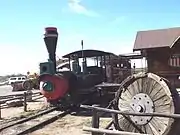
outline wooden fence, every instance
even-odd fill
[[[0,120],[2,117],[1,110],[7,108],[18,106],[22,106],[23,103],[24,112],[25,111],[26,113],[27,109],[27,102],[35,101],[39,99],[43,98],[43,95],[40,94],[40,92],[31,93],[25,92],[23,94],[9,95],[4,96],[0,96]],[[8,105],[8,102],[14,102],[12,101],[16,102],[16,105],[14,106]],[[19,101],[19,105],[18,103]]]

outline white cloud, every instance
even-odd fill
[[[82,14],[88,16],[94,17],[98,17],[100,15],[96,12],[88,9],[86,7],[82,5],[81,0],[69,0],[68,4],[70,11],[80,14]]]

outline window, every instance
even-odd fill
[[[10,80],[16,80],[16,78],[10,78]]]
[[[169,65],[173,67],[180,67],[180,55],[176,55],[178,54],[174,55],[176,54],[172,55],[169,60]]]

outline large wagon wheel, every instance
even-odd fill
[[[173,114],[178,112],[178,106],[179,98],[178,94],[176,90],[170,87],[169,83],[164,79],[152,73],[139,73],[128,78],[122,83],[122,87],[119,89],[115,98],[116,104],[115,109],[118,109],[124,111],[139,113],[154,113],[152,112],[160,113]],[[136,132],[147,133],[153,135],[168,135],[174,123],[174,119],[170,118],[159,117],[155,117],[147,116],[149,117],[137,116],[129,116],[115,115],[114,120],[115,118],[115,126],[118,130],[122,130],[130,132]]]

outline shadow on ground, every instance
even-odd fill
[[[88,116],[89,117],[93,115],[93,111],[90,109],[79,108],[77,109],[71,113],[71,115],[76,116]],[[111,113],[99,112],[98,111],[99,116],[104,118],[108,118],[112,117]],[[98,107],[106,108],[108,105],[109,104],[99,104]]]

